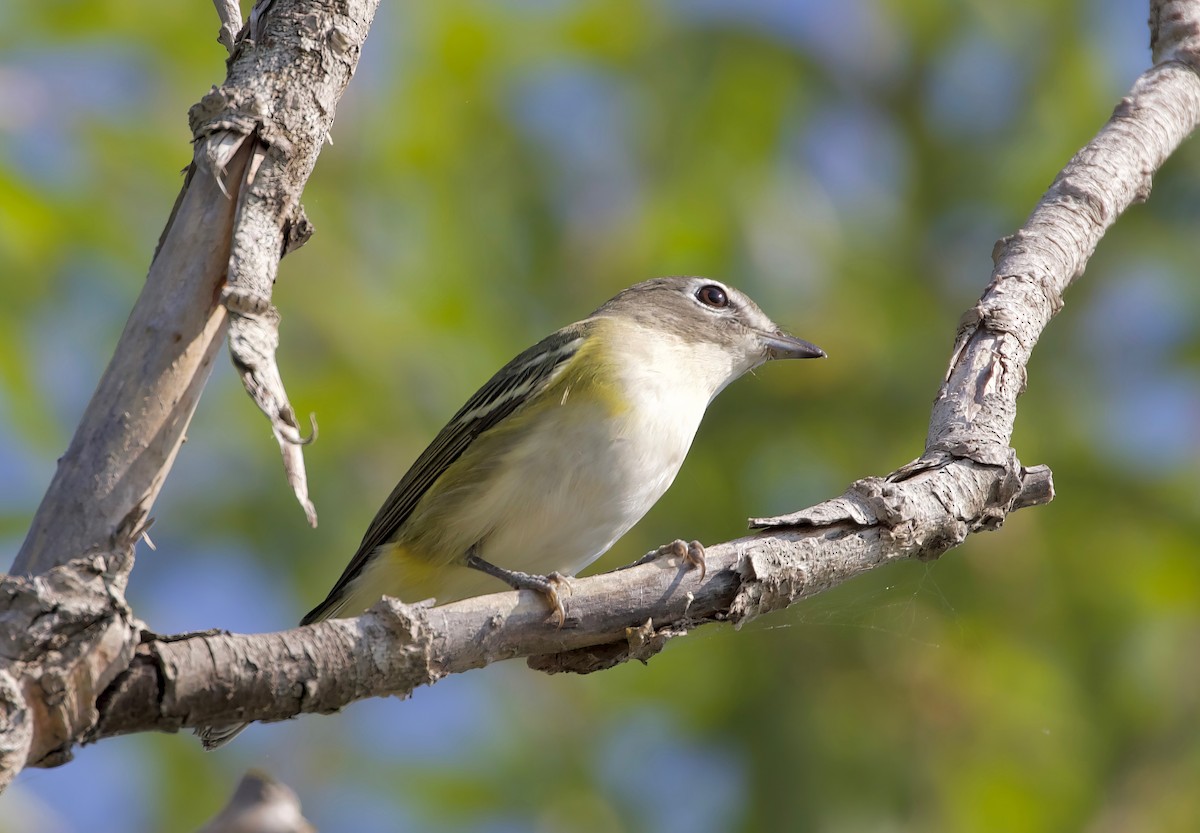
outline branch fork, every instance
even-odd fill
[[[998,528],[1009,512],[1053,499],[1050,469],[1022,466],[1009,446],[1030,353],[1107,229],[1132,203],[1147,198],[1151,175],[1200,122],[1200,1],[1153,0],[1151,22],[1156,65],[1141,77],[1099,134],[1069,162],[1019,231],[997,245],[991,283],[958,327],[951,362],[933,406],[923,457],[882,478],[864,478],[836,498],[792,514],[753,520],[757,533],[706,548],[707,575],[698,575],[674,556],[574,582],[567,622],[559,629],[533,593],[501,593],[433,607],[383,600],[363,616],[258,636],[212,633],[160,638],[145,632],[122,600],[134,546],[184,433],[225,330],[243,381],[270,418],[298,498],[315,523],[304,482],[301,437],[274,361],[279,319],[270,297],[280,257],[310,233],[298,202],[374,14],[374,0],[348,0],[335,10],[301,0],[261,1],[232,47],[228,79],[192,112],[197,152],[126,331],[36,516],[11,576],[0,579],[0,788],[24,766],[50,766],[68,760],[72,746],[114,735],[333,711],[365,696],[402,695],[453,674],[519,655],[541,670],[584,672],[654,655],[666,642],[707,621],[741,624],[897,559],[935,558],[974,532]]]

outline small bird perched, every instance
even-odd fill
[[[562,571],[572,575],[602,555],[654,505],[677,475],[709,402],[729,383],[770,359],[824,357],[822,349],[783,332],[743,293],[718,281],[699,277],[669,277],[639,283],[621,292],[584,319],[562,328],[514,358],[466,402],[409,469],[376,514],[351,561],[326,598],[301,620],[304,625],[341,615],[356,616],[385,595],[412,602],[433,597],[442,603],[487,592],[495,579],[543,594],[562,621],[563,609],[556,588]],[[197,729],[207,750],[229,741],[243,726]]]

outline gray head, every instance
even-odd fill
[[[593,317],[618,317],[646,327],[672,334],[686,342],[715,346],[745,357],[738,364],[742,373],[770,359],[819,358],[827,355],[819,347],[784,332],[744,293],[717,280],[695,276],[673,276],[646,281],[625,289],[595,311]]]

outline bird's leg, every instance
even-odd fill
[[[651,551],[641,558],[621,569],[626,569],[648,563],[664,557],[675,557],[691,568],[700,568],[700,573],[699,581],[703,581],[706,575],[706,562],[704,546],[698,541],[685,542],[681,539],[677,539],[670,543]]]
[[[500,580],[517,590],[525,589],[535,591],[544,597],[558,618],[558,622],[560,629],[565,621],[565,609],[558,592],[559,586],[565,586],[570,592],[570,585],[566,576],[555,571],[545,575],[539,575],[516,571],[511,571],[497,566],[481,558],[473,550],[468,553],[465,563],[467,567],[477,570]]]

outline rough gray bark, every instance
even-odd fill
[[[886,477],[861,479],[839,497],[787,516],[756,520],[760,533],[708,548],[708,573],[703,580],[670,558],[575,582],[564,627],[555,627],[539,598],[510,592],[429,608],[386,600],[361,617],[264,635],[198,634],[164,638],[141,632],[121,601],[122,578],[132,564],[131,538],[65,565],[65,558],[97,545],[92,538],[76,551],[53,545],[55,569],[34,579],[10,577],[4,581],[4,655],[11,663],[0,675],[0,764],[9,775],[22,766],[61,763],[73,744],[134,731],[165,730],[335,710],[360,697],[404,693],[447,675],[520,655],[542,670],[592,671],[655,654],[666,641],[708,621],[740,623],[819,592],[868,570],[901,558],[935,558],[976,531],[996,529],[1011,510],[1049,501],[1054,493],[1048,469],[1022,466],[1009,444],[1027,362],[1043,328],[1061,308],[1063,291],[1079,276],[1102,234],[1129,205],[1148,196],[1150,177],[1200,121],[1200,80],[1195,71],[1200,40],[1200,0],[1152,3],[1151,27],[1157,65],[1142,76],[1099,134],[1065,167],[1022,228],[997,246],[991,284],[960,324],[946,379],[935,402],[924,455]],[[45,616],[67,588],[81,613],[73,619]],[[272,229],[284,229],[296,204],[282,200]],[[268,246],[288,236],[272,231]]]
[[[329,132],[340,95],[351,77],[379,0],[265,0],[235,40],[229,35],[236,8],[226,4],[223,37],[233,46],[226,83],[208,94],[190,113],[195,142],[193,161],[151,264],[147,280],[109,364],[35,516],[27,538],[0,593],[0,788],[23,766],[60,764],[97,718],[96,701],[104,687],[127,667],[143,631],[123,604],[123,590],[133,563],[133,547],[147,526],[150,509],[177,453],[222,339],[228,330],[233,358],[247,386],[268,415],[283,452],[289,478],[312,523],[316,517],[307,499],[298,431],[274,362],[277,315],[269,300],[280,257],[310,234],[298,199]]]
[[[764,533],[708,548],[708,575],[702,582],[671,559],[574,582],[566,626],[556,629],[538,599],[507,592],[430,609],[385,601],[363,617],[261,636],[211,635],[143,646],[130,671],[110,689],[94,737],[144,728],[148,720],[161,729],[334,710],[360,697],[404,693],[449,674],[521,655],[543,670],[591,671],[632,658],[647,659],[669,639],[709,620],[739,623],[822,591],[867,570],[901,558],[935,558],[973,532],[997,528],[1010,510],[1049,501],[1054,493],[1048,469],[1021,467],[1009,443],[1028,358],[1043,328],[1062,306],[1062,292],[1079,275],[1100,237],[1125,208],[1148,195],[1149,177],[1200,120],[1200,83],[1191,69],[1173,60],[1190,30],[1186,20],[1172,18],[1174,29],[1159,31],[1158,43],[1176,42],[1175,50],[1141,78],[1102,131],[1064,169],[1019,232],[996,246],[996,269],[982,298],[961,321],[946,379],[935,402],[924,456],[888,476],[861,480],[840,497],[784,517],[755,520]],[[218,682],[218,697],[201,685],[179,686],[179,680]],[[155,691],[164,691],[157,712],[134,710],[151,705]],[[1195,4],[1166,4],[1198,18]]]

